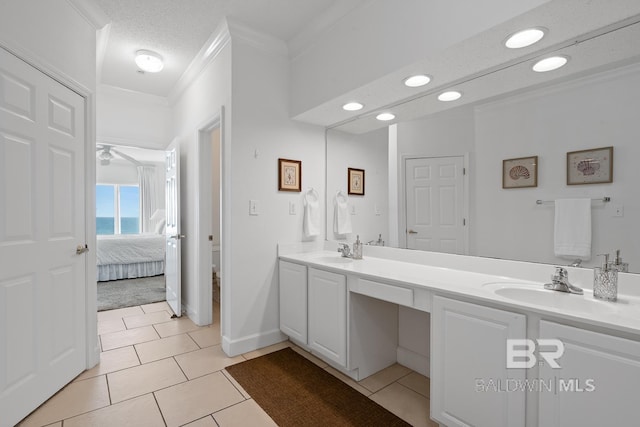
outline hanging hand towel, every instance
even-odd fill
[[[348,211],[348,199],[346,195],[340,190],[336,195],[334,201],[334,233],[341,235],[347,234],[352,232],[352,228],[350,215]]]
[[[578,257],[585,261],[591,258],[591,199],[557,199],[555,203],[554,246],[555,255],[561,257]]]
[[[305,237],[313,237],[320,234],[320,216],[319,195],[314,189],[310,189],[305,194],[303,200],[304,207],[303,226],[303,230]]]

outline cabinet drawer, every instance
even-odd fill
[[[411,289],[405,288],[398,286],[386,284],[365,279],[357,279],[351,291],[372,297],[378,299],[406,306],[413,307],[414,303],[414,291]]]

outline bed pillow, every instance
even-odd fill
[[[160,235],[164,234],[166,220],[163,219],[156,225],[155,232]]]

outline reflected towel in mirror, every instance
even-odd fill
[[[347,234],[352,232],[351,219],[348,210],[348,197],[340,190],[336,195],[334,199],[334,233],[341,235]]]
[[[563,257],[578,257],[585,261],[591,259],[591,242],[592,238],[591,221],[591,199],[587,198],[581,199],[556,199],[555,204],[554,243],[554,251],[556,256]]]

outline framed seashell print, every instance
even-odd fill
[[[526,157],[503,160],[503,164],[502,185],[503,189],[523,188],[532,187],[537,187],[537,175],[538,156],[529,156],[531,157]]]
[[[613,182],[613,146],[577,151],[567,153],[567,185],[577,185],[603,183],[609,183]]]

